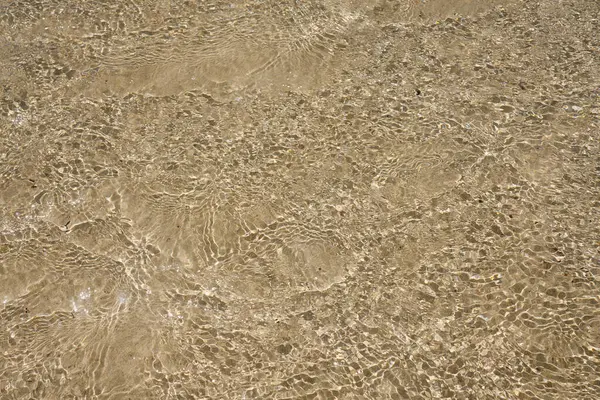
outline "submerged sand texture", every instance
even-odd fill
[[[600,387],[600,2],[593,0],[405,0],[401,1],[283,0],[225,1],[113,0],[0,1],[0,301],[0,399],[599,399]]]

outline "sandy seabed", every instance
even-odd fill
[[[0,301],[0,399],[556,399],[595,400],[600,398],[600,4],[597,0],[484,1],[218,0],[210,1],[126,0],[0,0]]]

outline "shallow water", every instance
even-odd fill
[[[0,7],[0,399],[600,399],[600,3],[594,0],[488,1],[456,0],[396,1],[288,0],[284,1],[4,0]]]

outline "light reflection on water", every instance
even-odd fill
[[[10,3],[0,21],[0,190],[0,398],[130,398],[267,399],[271,398],[372,399],[599,398],[598,313],[600,258],[598,74],[600,57],[595,51],[600,3],[588,1],[522,3],[514,0],[369,2],[305,0],[301,1],[130,2]]]

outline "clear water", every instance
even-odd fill
[[[294,0],[278,1],[25,0],[0,2],[0,399],[600,399],[600,3],[594,0],[489,1],[447,0],[407,1]]]

